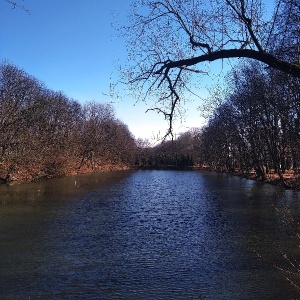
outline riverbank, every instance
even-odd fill
[[[113,171],[128,170],[133,168],[129,165],[123,164],[106,164],[102,165],[96,165],[92,167],[85,165],[80,167],[80,168],[69,165],[62,168],[52,168],[43,169],[32,166],[30,168],[26,167],[19,167],[12,170],[8,173],[4,171],[0,172],[0,183],[27,182],[34,182],[42,180],[56,178],[60,178],[72,176],[84,174],[90,174],[98,172],[106,172]]]
[[[263,180],[257,176],[257,175],[254,170],[249,172],[250,173],[240,172],[242,171],[236,169],[231,171],[227,170],[218,170],[205,167],[195,166],[194,168],[195,170],[199,170],[213,172],[230,174],[236,176],[242,177],[251,180],[258,181],[264,183],[275,185],[282,188],[287,189],[297,190],[300,191],[300,179],[299,175],[294,175],[292,171],[288,171],[284,174],[282,174],[282,180],[280,177],[277,173],[273,172],[271,172],[265,175],[266,176],[265,180]]]
[[[279,175],[273,172],[266,174],[266,179],[262,180],[258,178],[254,170],[248,173],[242,172],[236,169],[234,170],[216,169],[197,165],[191,166],[167,166],[163,165],[159,166],[133,166],[122,164],[106,164],[102,165],[98,165],[91,167],[85,165],[79,168],[70,167],[68,168],[42,171],[32,168],[19,168],[10,173],[9,179],[1,178],[0,176],[0,183],[21,182],[34,182],[46,179],[59,178],[73,176],[83,174],[90,174],[98,172],[104,172],[126,170],[134,169],[147,170],[195,170],[211,172],[231,174],[232,175],[269,184],[275,185],[282,188],[296,190],[300,191],[300,177],[292,173],[294,172],[287,172],[282,175],[284,182],[280,179]]]
[[[279,186],[286,189],[300,190],[300,180],[299,176],[293,176],[295,175],[291,173],[287,173],[282,175],[283,179],[283,182],[282,180],[279,176],[278,174],[272,173],[270,174],[266,174],[266,180],[262,181],[261,179],[262,182],[274,185]],[[251,174],[249,177],[249,179],[256,180],[260,180],[255,177],[256,176],[255,174]]]

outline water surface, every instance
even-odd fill
[[[271,259],[279,257],[278,245],[288,245],[290,240],[272,206],[282,200],[297,210],[300,193],[279,191],[274,187],[227,175],[188,171],[124,171],[43,181],[38,183],[8,186],[0,185],[0,299],[233,299],[291,299],[297,296],[294,289],[287,283],[283,275],[263,260],[256,257],[254,250]]]

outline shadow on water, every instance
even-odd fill
[[[0,186],[1,201],[0,208],[0,299],[74,299],[292,299],[297,296],[281,274],[254,254],[254,249],[269,257],[276,256],[276,245],[285,241],[285,234],[272,206],[279,198],[297,209],[300,193],[278,192],[273,186],[263,185],[243,179],[226,175],[188,171],[126,171],[50,180],[33,184],[17,185],[6,187]]]
[[[98,187],[102,185],[111,184],[129,176],[133,171],[115,171],[113,172],[109,172],[80,175],[72,177],[60,178],[40,181],[32,183],[24,183],[0,184],[0,205],[18,204],[35,204],[42,202],[60,201],[70,199]]]

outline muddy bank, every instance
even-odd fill
[[[276,173],[275,172],[271,172],[265,175],[265,179],[258,177],[254,170],[247,173],[243,172],[239,170],[223,170],[213,169],[208,167],[204,167],[196,166],[194,168],[195,170],[199,170],[213,172],[230,174],[236,176],[242,177],[251,180],[253,180],[269,184],[275,185],[281,188],[288,189],[299,190],[300,192],[300,179],[299,175],[295,175],[294,176],[293,171],[288,171],[284,174],[282,174],[282,178]]]
[[[106,164],[102,165],[97,165],[92,167],[88,166],[82,166],[79,168],[75,168],[72,166],[65,166],[62,168],[52,167],[42,169],[34,166],[28,167],[21,167],[15,168],[8,173],[0,169],[0,183],[27,182],[34,182],[47,179],[58,178],[66,177],[71,176],[83,174],[90,174],[98,172],[104,172],[124,170],[128,170],[132,168],[131,166],[124,164]]]

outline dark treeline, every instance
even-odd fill
[[[274,70],[264,68],[260,63],[246,62],[239,68],[231,72],[228,79],[229,89],[222,104],[217,107],[201,135],[201,145],[200,160],[202,164],[214,169],[229,171],[237,169],[246,174],[254,170],[257,176],[264,180],[268,172],[272,171],[278,174],[281,179],[287,170],[292,170],[295,174],[299,174],[300,162],[300,80]]]
[[[14,65],[7,63],[1,63],[0,69],[0,181],[21,180],[36,180],[42,178],[58,177],[72,174],[88,172],[110,168],[123,168],[132,164],[134,159],[135,141],[125,124],[116,119],[113,108],[107,104],[90,102],[83,105],[59,92],[53,91],[47,88],[39,81]]]
[[[136,156],[136,160],[135,164],[142,168],[188,168],[194,166],[198,160],[200,148],[200,131],[196,129],[193,129],[182,134],[176,139],[172,141],[164,141],[158,145],[151,147],[147,141],[139,140],[137,142],[138,148]]]

